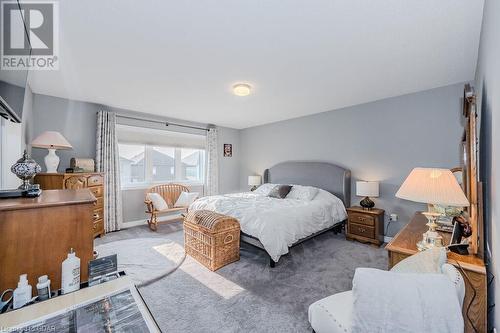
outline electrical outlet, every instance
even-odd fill
[[[389,220],[392,222],[397,221],[398,219],[398,215],[394,213],[390,214]]]

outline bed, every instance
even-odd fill
[[[282,199],[271,198],[257,191],[204,197],[199,199],[192,204],[189,209],[208,209],[237,218],[240,222],[241,230],[241,240],[256,247],[266,251],[270,258],[270,264],[273,268],[281,256],[289,252],[289,248],[327,231],[340,232],[347,216],[345,208],[350,206],[350,171],[334,164],[324,162],[290,161],[278,164],[264,171],[264,184],[287,184],[316,187],[319,191],[312,200]]]

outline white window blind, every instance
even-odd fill
[[[206,136],[190,134],[122,125],[117,125],[117,133],[119,145],[121,183],[123,187],[127,187],[172,182],[200,184],[204,182],[205,174],[205,152]]]

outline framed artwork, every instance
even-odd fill
[[[223,149],[224,147],[224,157],[232,157],[232,144],[224,144]]]

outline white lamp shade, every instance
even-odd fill
[[[37,137],[31,142],[32,147],[40,148],[55,149],[71,149],[72,147],[70,143],[66,139],[63,135],[58,132],[54,131],[46,131],[41,134]]]
[[[248,185],[253,186],[260,185],[261,183],[261,176],[248,176]]]
[[[357,181],[356,184],[356,194],[357,196],[368,197],[378,197],[379,195],[379,182],[375,181]]]
[[[461,207],[469,206],[469,202],[452,172],[448,169],[422,168],[414,168],[411,172],[397,192],[396,197],[416,202],[438,205]]]

